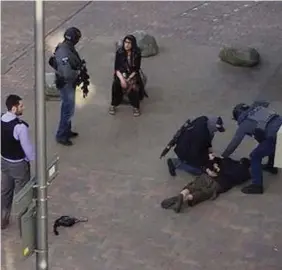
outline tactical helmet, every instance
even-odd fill
[[[239,103],[241,104],[237,104],[234,108],[232,113],[233,115],[233,119],[237,121],[242,112],[243,112],[249,109],[250,107],[250,106],[244,103]]]
[[[81,32],[78,28],[74,27],[71,27],[67,29],[64,34],[64,38],[69,41],[70,41],[75,45],[77,44],[81,37]]]
[[[220,117],[218,117],[216,123],[217,130],[220,132],[225,132],[224,124],[222,118]]]

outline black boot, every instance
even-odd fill
[[[265,164],[263,166],[263,170],[268,172],[274,175],[278,174],[278,168],[274,167],[273,165]]]
[[[170,207],[174,206],[178,199],[178,196],[173,196],[175,197],[171,197],[166,199],[161,202],[161,204],[162,208],[167,209],[172,208]]]
[[[68,139],[57,139],[57,143],[61,144],[65,146],[72,146],[73,145],[72,141],[71,141]]]
[[[74,138],[79,136],[79,133],[71,131],[70,130],[69,137],[70,138]]]
[[[250,184],[250,185],[245,187],[241,189],[242,192],[246,194],[263,194],[264,190],[262,185]]]
[[[176,171],[174,170],[176,170],[174,165],[172,161],[173,160],[169,158],[168,160],[167,158],[167,163],[170,175],[172,176],[176,176]]]
[[[183,204],[184,198],[182,194],[179,194],[177,197],[177,202],[175,204],[174,211],[177,213],[179,213],[181,210]]]

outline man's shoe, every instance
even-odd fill
[[[63,145],[66,146],[72,146],[73,145],[72,141],[71,141],[68,139],[57,139],[57,141],[58,143]]]
[[[263,194],[264,190],[262,185],[251,184],[251,185],[245,187],[241,189],[242,192],[246,194]]]
[[[176,170],[174,165],[172,161],[173,160],[169,158],[168,160],[167,158],[167,163],[170,175],[172,176],[176,176]]]
[[[179,213],[181,210],[183,203],[184,198],[182,194],[179,194],[177,197],[177,202],[175,204],[174,211],[177,213]]]
[[[272,166],[267,164],[266,164],[264,165],[263,166],[263,170],[268,172],[274,175],[278,174],[278,168]]]
[[[69,134],[69,138],[74,138],[79,136],[79,133],[71,131]]]
[[[169,209],[170,208],[177,202],[178,198],[178,196],[173,196],[175,197],[171,197],[166,199],[161,202],[161,207],[165,209]]]

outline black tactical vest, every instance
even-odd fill
[[[15,139],[13,135],[14,129],[17,124],[24,124],[28,127],[27,123],[17,118],[15,118],[9,122],[5,122],[1,120],[1,156],[7,159],[14,160],[19,160],[25,158],[25,154],[22,148],[20,141]]]

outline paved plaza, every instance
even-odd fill
[[[85,2],[49,2],[45,5],[46,59],[60,40],[65,29],[71,25],[81,29],[83,37],[77,48],[87,62],[91,80],[91,93],[85,101],[78,95],[74,127],[81,134],[70,149],[56,144],[54,138],[58,122],[60,106],[59,101],[47,102],[47,140],[48,162],[58,153],[60,157],[60,174],[49,189],[49,253],[50,269],[55,270],[232,270],[282,270],[282,177],[265,174],[265,194],[259,196],[243,195],[238,187],[220,196],[217,200],[199,205],[180,214],[164,210],[159,205],[163,199],[178,192],[193,177],[180,172],[175,179],[169,176],[165,160],[159,160],[159,154],[175,132],[186,119],[202,115],[221,115],[225,121],[226,133],[215,136],[214,149],[219,155],[224,150],[236,128],[231,116],[232,109],[235,104],[261,98],[271,101],[273,107],[282,113],[282,37],[281,33],[282,3],[275,2]],[[26,109],[24,117],[30,124],[33,140],[35,131],[34,110],[34,75],[33,2],[2,2],[1,63],[2,112],[6,95],[16,93],[24,97]],[[150,97],[141,104],[142,116],[134,119],[130,106],[121,106],[115,117],[108,115],[113,69],[115,41],[134,30],[145,30],[155,36],[160,47],[160,52],[157,56],[143,59],[142,66],[148,77],[147,90]],[[10,228],[2,232],[2,270],[35,270],[35,255],[23,261],[20,254],[20,240],[15,219]],[[218,54],[222,45],[254,46],[261,54],[262,64],[252,69],[232,67],[219,61]],[[52,234],[52,222],[61,215],[88,216],[88,223],[77,225],[71,228],[61,228],[59,237]],[[238,158],[247,155],[255,144],[251,139],[246,139],[233,156]],[[46,72],[52,71],[46,63]]]

